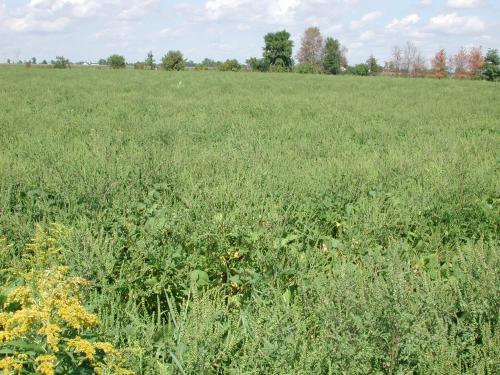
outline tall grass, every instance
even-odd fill
[[[101,317],[101,334],[120,345],[142,347],[135,371],[147,374],[188,374],[489,373],[500,373],[499,310],[499,146],[500,90],[488,82],[415,80],[297,75],[135,71],[34,70],[4,68],[0,70],[0,234],[5,235],[20,253],[37,225],[57,222],[72,228],[71,244],[63,254],[70,268],[93,283],[88,296],[92,309]]]

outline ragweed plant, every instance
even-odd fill
[[[99,341],[93,333],[99,324],[99,319],[84,307],[82,289],[88,285],[88,281],[82,278],[70,276],[68,267],[58,264],[62,247],[61,243],[69,231],[61,225],[54,225],[47,232],[38,227],[31,243],[26,246],[26,251],[19,262],[1,272],[2,286],[0,297],[0,369],[5,374],[31,372],[47,375],[81,371],[100,374],[134,374],[123,367],[125,361],[123,352],[115,348],[111,343]],[[5,239],[0,239],[0,257],[9,253],[10,248]]]

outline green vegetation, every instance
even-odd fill
[[[144,65],[150,69],[151,70],[153,70],[155,67],[155,60],[152,51],[149,51]]]
[[[496,81],[500,80],[500,57],[496,49],[490,49],[487,53],[485,58],[484,63],[482,74],[485,79],[489,81]]]
[[[341,52],[341,46],[338,40],[333,38],[329,37],[326,40],[325,44],[323,62],[323,67],[325,71],[330,74],[339,74],[341,67],[341,61],[342,57]]]
[[[231,71],[236,72],[240,71],[242,67],[236,59],[229,59],[217,67],[221,71]]]
[[[371,79],[348,76],[281,74],[242,74],[81,69],[64,70],[5,67],[0,70],[0,236],[13,246],[2,257],[3,268],[19,261],[38,224],[47,230],[55,222],[71,229],[58,255],[71,274],[92,281],[85,291],[86,308],[101,320],[93,333],[102,342],[136,350],[127,367],[141,374],[368,374],[500,373],[499,296],[499,142],[500,92],[494,84],[482,81]]]
[[[124,57],[120,55],[115,54],[113,55],[112,55],[108,58],[107,63],[111,68],[116,69],[122,69],[126,67],[125,57],[124,59]]]
[[[182,53],[179,51],[169,51],[162,59],[162,65],[165,70],[174,71],[179,71],[184,70],[185,66],[186,63]]]
[[[269,66],[270,71],[290,71],[293,65],[292,53],[293,47],[293,42],[290,38],[291,34],[284,30],[283,31],[271,32],[264,36],[265,45],[263,48],[263,58],[266,66]]]
[[[52,61],[52,64],[54,68],[59,69],[65,69],[69,67],[70,67],[70,61],[64,57],[62,56],[57,56],[55,61]]]

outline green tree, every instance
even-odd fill
[[[484,59],[483,68],[481,74],[486,80],[491,81],[496,81],[500,80],[500,57],[498,53],[498,50],[494,49],[489,49]]]
[[[155,62],[154,57],[152,51],[149,51],[149,52],[145,61],[145,67],[146,65],[149,69],[153,70],[155,66]]]
[[[120,55],[114,54],[109,57],[107,61],[108,65],[109,65],[114,69],[121,69],[125,68],[126,64],[125,59],[124,57]]]
[[[101,65],[107,65],[107,60],[102,58],[98,60],[98,64]]]
[[[250,57],[246,62],[246,64],[250,67],[252,71],[258,71],[263,72],[268,71],[269,67],[265,60],[263,59],[259,59],[255,57]]]
[[[215,67],[217,65],[216,61],[213,60],[208,58],[204,58],[202,62],[201,61],[201,65],[208,67]]]
[[[185,60],[182,53],[179,51],[169,51],[162,59],[162,65],[165,70],[169,70],[170,71],[174,70],[179,71],[184,70],[185,66]]]
[[[293,46],[293,42],[290,38],[290,34],[284,30],[278,32],[266,34],[264,38],[265,42],[263,57],[267,65],[271,67],[276,67],[287,71],[291,69],[293,65],[292,52]]]
[[[237,60],[235,59],[229,59],[219,66],[219,70],[222,71],[232,71],[236,72],[241,70],[241,66]]]
[[[370,73],[369,66],[366,64],[358,64],[354,66],[349,68],[349,73],[355,75],[362,76],[366,76],[370,75]]]
[[[52,62],[54,68],[60,69],[64,69],[69,67],[70,63],[70,61],[63,56],[57,56],[55,61]]]
[[[340,43],[338,40],[328,36],[325,43],[323,55],[323,67],[326,73],[331,74],[339,74],[341,70],[342,56],[342,51]]]
[[[380,73],[383,69],[378,63],[376,59],[372,54],[367,60],[366,63],[367,67],[368,65],[369,73],[372,75],[376,75]]]
[[[31,60],[31,64],[36,65],[37,64],[37,60],[36,57],[32,57]]]

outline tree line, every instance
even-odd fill
[[[497,49],[489,49],[484,57],[480,47],[462,48],[454,55],[448,55],[444,49],[439,50],[429,63],[414,43],[408,42],[403,46],[394,46],[390,59],[382,67],[373,55],[369,56],[365,63],[349,65],[347,59],[347,48],[341,44],[339,40],[329,36],[324,38],[318,27],[309,27],[304,31],[298,52],[294,60],[293,51],[294,44],[289,33],[285,30],[267,33],[264,37],[263,53],[261,57],[252,57],[246,60],[246,65],[240,63],[235,59],[229,59],[223,62],[205,59],[199,64],[186,60],[181,51],[173,50],[164,55],[157,64],[151,50],[144,61],[133,63],[135,69],[161,69],[173,71],[183,70],[188,67],[198,71],[213,69],[224,71],[237,71],[244,70],[264,72],[286,72],[328,74],[350,74],[364,76],[383,74],[404,77],[433,77],[439,79],[450,77],[458,79],[486,79],[492,81],[500,81],[500,58]],[[106,59],[100,59],[98,64],[117,69],[125,68],[127,64],[123,56],[115,54]],[[70,66],[70,61],[59,55],[51,64],[56,68],[65,68]],[[36,58],[33,58],[25,64],[36,64]]]

